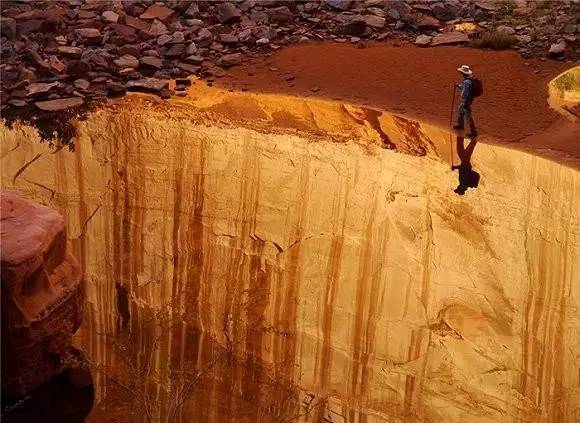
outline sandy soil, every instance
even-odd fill
[[[361,104],[403,114],[444,126],[448,124],[451,104],[452,83],[461,79],[456,69],[461,64],[469,64],[484,82],[484,96],[476,100],[473,108],[483,141],[495,140],[521,144],[563,152],[574,158],[580,158],[580,132],[572,127],[547,105],[547,83],[558,74],[576,64],[534,59],[527,61],[513,51],[494,52],[460,47],[417,48],[409,45],[400,47],[378,44],[361,49],[351,45],[315,43],[290,47],[267,57],[255,57],[243,66],[231,69],[226,77],[218,80],[216,84],[234,90],[242,89],[259,92],[272,92],[303,96],[316,96]],[[545,130],[551,135],[538,138]]]

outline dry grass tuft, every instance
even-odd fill
[[[478,48],[486,48],[494,50],[502,50],[509,49],[518,42],[517,38],[514,36],[501,33],[494,31],[488,31],[483,33],[472,42],[472,46]]]

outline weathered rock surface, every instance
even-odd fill
[[[340,103],[279,96],[221,92],[196,86],[178,105],[128,97],[80,122],[76,153],[51,149],[27,126],[0,130],[2,184],[23,190],[66,211],[68,230],[88,275],[91,315],[79,342],[92,360],[123,375],[136,394],[120,394],[105,376],[97,381],[98,412],[105,413],[112,403],[130,411],[129,422],[146,418],[137,396],[158,386],[159,398],[150,399],[161,420],[188,372],[211,367],[175,415],[185,421],[228,421],[228,416],[249,416],[247,421],[287,421],[315,406],[303,421],[335,421],[338,413],[356,421],[393,421],[470,422],[573,421],[578,405],[580,287],[577,282],[580,269],[580,176],[576,170],[525,152],[479,143],[471,160],[481,177],[478,188],[456,197],[457,176],[449,170],[448,132],[404,117]],[[132,356],[145,361],[154,377],[144,382],[139,367],[121,367]],[[133,336],[121,354],[114,346],[124,324]]]
[[[2,321],[2,395],[22,396],[55,375],[60,365],[59,361],[70,348],[72,336],[81,323],[83,306],[83,288],[81,282],[81,270],[75,259],[66,251],[67,239],[64,218],[52,209],[25,201],[15,192],[1,191],[0,196],[0,211],[2,216],[1,235]]]

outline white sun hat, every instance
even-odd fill
[[[467,65],[463,65],[457,69],[457,70],[465,75],[471,76],[473,73],[469,66]]]

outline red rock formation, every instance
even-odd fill
[[[2,191],[0,195],[1,232],[1,272],[2,294],[1,302],[2,322],[2,391],[4,395],[17,396],[22,395],[51,378],[57,372],[62,355],[70,348],[72,335],[78,328],[82,320],[83,294],[82,275],[80,267],[76,261],[66,250],[66,231],[63,216],[47,207],[27,202],[14,192]]]

